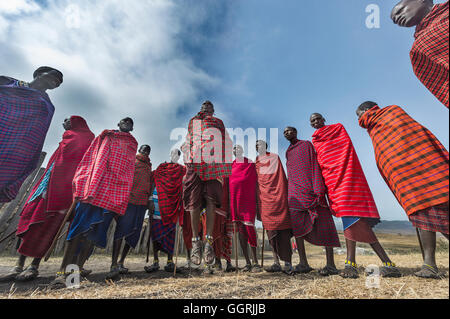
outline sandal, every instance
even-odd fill
[[[106,279],[111,280],[115,279],[120,275],[119,266],[111,266],[110,271],[106,276]]]
[[[0,282],[6,282],[14,280],[19,274],[23,272],[23,268],[17,266],[13,268],[10,273],[6,274],[7,275],[0,276]]]
[[[118,264],[119,269],[119,273],[123,275],[126,274],[130,273],[129,272],[129,269],[123,266],[125,265],[122,264]]]
[[[293,265],[288,264],[284,266],[282,272],[286,274],[291,276],[295,274],[294,269],[292,266]]]
[[[210,239],[208,239],[205,245],[204,250],[205,262],[209,265],[213,264],[215,261],[215,255],[214,250],[209,240]]]
[[[293,272],[296,273],[301,274],[305,274],[309,273],[315,269],[312,268],[308,265],[305,266],[305,265],[298,264],[294,269]]]
[[[244,272],[250,272],[252,268],[252,265],[251,264],[247,264],[242,270]]]
[[[262,267],[258,264],[256,264],[252,265],[252,267],[251,272],[254,273],[259,273],[263,271]]]
[[[170,272],[173,273],[175,269],[175,264],[173,262],[169,262],[164,268],[164,269],[166,272]]]
[[[18,276],[14,279],[21,282],[25,282],[34,280],[35,279],[39,276],[39,272],[37,267],[33,265],[30,265],[27,269],[18,275],[16,275]]]
[[[421,269],[421,270],[415,273],[414,275],[417,277],[429,279],[442,279],[442,278],[439,273],[438,269],[436,266],[432,266],[427,264],[424,264]]]
[[[357,264],[353,262],[346,261],[344,270],[340,273],[340,275],[342,278],[351,279],[355,279],[359,278]]]
[[[402,276],[401,272],[399,270],[394,263],[389,262],[387,263],[383,263],[383,265],[380,270],[381,276],[385,278],[398,278]]]
[[[265,268],[265,271],[271,273],[277,273],[282,271],[282,268],[280,264],[274,263],[273,265],[267,268]]]
[[[202,244],[201,240],[193,240],[192,243],[191,262],[195,265],[199,266],[201,264],[202,258]]]
[[[152,273],[158,271],[160,268],[159,264],[160,263],[156,262],[154,263],[150,266],[145,266],[144,269],[147,273]]]
[[[227,262],[226,268],[225,271],[226,273],[235,272],[236,270],[236,268],[230,263],[232,262]]]
[[[325,266],[323,269],[319,270],[319,275],[326,277],[329,276],[338,275],[339,273],[339,272],[336,267],[329,266]]]
[[[52,290],[63,289],[67,287],[66,283],[66,279],[69,274],[63,273],[57,273],[56,277],[55,278],[47,287],[47,289]]]

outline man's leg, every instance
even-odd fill
[[[124,264],[124,262],[131,248],[131,246],[127,243],[126,242],[123,251],[122,249],[122,254],[120,260],[119,259],[119,264],[123,266]]]
[[[216,211],[215,213],[216,206],[215,201],[207,196],[206,203],[206,230],[204,254],[205,262],[209,265],[214,264],[215,256],[213,246],[213,235],[215,219]]]
[[[194,235],[198,236],[199,232],[200,223],[201,211],[201,207],[195,209],[190,212],[191,217],[191,221],[192,233],[194,234],[192,239],[192,247],[191,260],[194,265],[199,265],[201,264],[202,256],[202,244],[201,239],[200,237],[194,237]]]
[[[246,233],[242,231],[239,231],[239,240],[240,244],[244,257],[246,261],[246,265],[244,269],[244,271],[250,271],[251,269],[251,261],[249,257],[248,250],[248,238]]]
[[[112,258],[111,268],[119,266],[118,265],[118,261],[121,245],[122,247],[122,239],[120,239],[115,241],[114,241],[113,245]]]
[[[306,254],[306,250],[305,246],[304,239],[299,237],[300,238],[296,238],[297,247],[300,260],[300,263],[295,267],[294,272],[299,273],[308,273],[312,271],[313,270],[309,265]]]
[[[355,279],[359,277],[358,272],[356,261],[356,242],[346,238],[347,257],[344,270],[340,273],[343,278],[348,278]]]
[[[436,263],[435,255],[436,245],[436,233],[429,231],[419,229],[420,237],[422,244],[424,252],[424,266],[416,275],[420,277],[426,277],[428,278],[437,276],[438,270]]]

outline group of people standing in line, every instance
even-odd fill
[[[31,280],[37,277],[41,259],[49,257],[65,223],[70,221],[63,260],[52,286],[65,285],[69,265],[76,264],[85,278],[91,272],[83,267],[96,246],[106,248],[108,230],[114,218],[116,222],[111,267],[107,278],[114,278],[129,271],[124,265],[127,254],[139,241],[145,216],[148,210],[154,254],[154,263],[144,268],[149,273],[159,270],[159,251],[169,254],[165,271],[176,271],[173,258],[177,222],[181,227],[190,265],[204,264],[222,269],[222,257],[226,262],[225,271],[236,271],[231,262],[233,233],[238,233],[240,245],[246,261],[243,271],[262,272],[257,255],[256,218],[262,222],[272,248],[274,263],[265,271],[291,274],[312,272],[305,249],[305,240],[314,245],[326,247],[326,266],[319,271],[321,276],[340,275],[345,278],[357,278],[356,242],[369,243],[381,261],[381,275],[385,277],[400,277],[401,273],[377,239],[372,228],[380,222],[380,216],[351,139],[342,124],[327,125],[323,115],[314,112],[309,120],[315,131],[311,142],[299,139],[296,127],[286,127],[283,135],[291,143],[286,153],[286,174],[279,156],[269,151],[267,141],[260,140],[255,144],[259,156],[253,161],[245,157],[243,146],[233,146],[222,121],[214,115],[214,105],[206,100],[198,114],[190,120],[186,140],[182,148],[171,150],[170,160],[153,170],[150,159],[151,147],[145,144],[140,147],[132,134],[134,124],[131,118],[120,119],[117,130],[105,130],[96,138],[82,117],[73,115],[62,123],[65,130],[59,146],[50,159],[44,173],[32,190],[21,213],[17,230],[19,259],[14,269],[0,280]],[[366,129],[373,143],[376,161],[381,175],[420,234],[419,238],[425,263],[415,276],[427,278],[440,278],[435,258],[436,232],[449,237],[449,153],[429,130],[417,122],[397,105],[380,108],[377,103],[368,101],[361,104],[356,111],[359,125]],[[36,168],[54,110],[46,91],[59,87],[63,81],[63,74],[54,68],[42,67],[33,72],[33,81],[28,83],[7,77],[0,77],[0,203],[13,201],[27,176]],[[448,108],[448,3],[433,5],[432,1],[403,0],[393,11],[393,21],[403,26],[417,25],[416,40],[411,55],[415,72],[432,93]],[[342,219],[347,254],[344,269],[340,272],[335,265],[333,247],[339,247],[340,243],[333,216]],[[300,263],[294,267],[292,263],[292,236],[296,242]],[[33,257],[31,264],[25,269],[26,257]],[[221,133],[211,140],[211,129]],[[178,164],[182,154],[185,165]],[[440,53],[447,52],[446,61]]]

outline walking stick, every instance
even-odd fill
[[[175,249],[176,249],[175,265],[174,270],[174,277],[176,277],[177,264],[178,260],[179,249],[180,241],[180,228],[178,224],[177,226],[177,236]]]
[[[66,223],[70,218],[76,206],[77,202],[78,201],[73,201],[72,205],[71,206],[66,214],[64,219],[53,241],[44,258],[45,263],[50,257],[55,247],[64,228]]]
[[[421,240],[420,233],[418,228],[416,228],[416,232],[418,239],[422,255],[423,259],[425,259],[425,255],[423,245]]]
[[[150,252],[151,234],[151,228],[153,216],[152,214],[149,214],[149,218],[148,227],[149,227],[147,243],[147,251],[146,262],[148,265]]]
[[[261,267],[264,268],[264,257],[265,241],[265,229],[263,226],[263,235],[262,242],[263,240],[262,245],[262,253],[261,251],[262,258],[261,256],[262,260]]]
[[[236,222],[233,223],[234,228],[234,232],[235,252],[235,261],[236,269],[236,273],[238,273],[238,246],[236,226]]]

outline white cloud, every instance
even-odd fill
[[[217,81],[195,65],[189,55],[181,50],[180,32],[186,28],[186,19],[179,18],[180,11],[175,1],[163,0],[101,0],[95,1],[81,0],[76,2],[67,0],[49,1],[45,8],[37,10],[30,1],[16,1],[10,2],[0,1],[0,31],[8,26],[5,21],[9,21],[9,32],[0,39],[0,69],[2,74],[30,81],[32,73],[37,66],[47,65],[60,69],[64,74],[64,84],[49,94],[56,107],[56,112],[43,150],[51,153],[56,148],[62,133],[61,123],[66,116],[78,114],[85,117],[96,135],[104,129],[114,127],[122,117],[129,116],[135,120],[134,135],[140,144],[150,144],[152,148],[152,160],[155,164],[168,159],[169,149],[174,143],[169,140],[170,131],[175,127],[187,125],[188,119],[177,120],[176,115],[179,106],[192,105],[196,111],[202,98],[198,96],[203,88],[217,85]],[[13,17],[6,15],[21,12],[33,12],[33,15],[18,15]],[[12,63],[2,56],[15,57],[16,62]]]
[[[37,4],[32,0],[2,0],[0,3],[0,14],[4,14],[15,15],[23,13],[28,13],[38,11],[40,8],[38,4]]]

